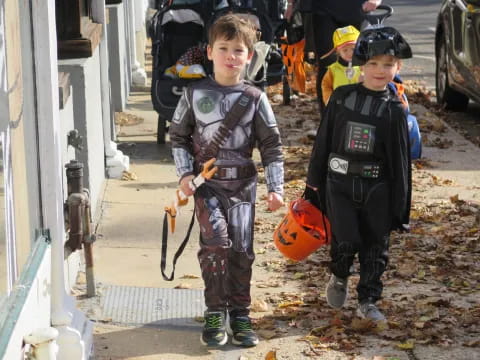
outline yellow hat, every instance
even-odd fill
[[[350,25],[349,26],[338,28],[334,31],[333,36],[333,42],[334,48],[326,54],[321,57],[322,59],[328,56],[338,49],[343,47],[349,44],[354,44],[356,41],[360,33],[354,26]]]

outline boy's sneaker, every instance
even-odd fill
[[[259,343],[259,339],[252,327],[251,319],[245,315],[243,316],[237,316],[233,317],[230,321],[230,327],[232,338],[232,342],[233,344],[245,347],[251,347],[255,346]]]
[[[326,288],[326,298],[327,302],[330,306],[334,308],[339,309],[344,305],[348,296],[348,278],[341,278],[336,276],[332,274]]]
[[[206,311],[204,316],[205,322],[204,328],[201,337],[201,343],[204,345],[213,347],[214,346],[219,346],[223,345],[227,343],[228,338],[225,325],[225,313],[221,311]]]
[[[360,304],[357,310],[357,314],[359,317],[371,320],[374,322],[385,322],[386,320],[385,316],[382,313],[377,307],[374,302],[370,301],[372,300],[367,300],[367,301],[360,303]]]

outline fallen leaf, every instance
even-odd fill
[[[269,311],[269,307],[267,303],[262,299],[256,299],[252,302],[251,306],[251,310],[254,312],[265,312]]]
[[[369,331],[376,327],[376,325],[374,321],[368,319],[354,318],[351,323],[351,328],[357,331],[364,332]]]
[[[305,303],[301,300],[297,300],[293,301],[289,301],[283,302],[279,304],[278,303],[278,308],[285,308],[295,306],[299,306],[304,304]]]
[[[265,357],[265,360],[277,360],[276,353],[276,351],[274,350],[272,350],[268,352]]]
[[[425,322],[418,321],[414,323],[415,327],[419,329],[423,329],[425,325]]]
[[[414,347],[414,342],[412,341],[407,341],[407,342],[396,344],[396,347],[402,350],[412,350]]]
[[[257,334],[261,336],[264,339],[268,340],[273,338],[277,335],[276,331],[272,330],[268,330],[260,329],[258,331],[257,329]]]
[[[455,195],[450,197],[450,201],[455,204],[455,203],[459,202],[459,195],[457,194]]]
[[[307,276],[306,275],[305,273],[304,273],[299,272],[295,273],[293,277],[296,280],[303,279]]]
[[[131,181],[139,179],[138,178],[136,174],[132,172],[128,171],[123,171],[122,175],[121,180],[127,181]]]
[[[200,278],[199,276],[192,274],[185,274],[180,278],[183,279],[196,279]]]
[[[330,321],[330,324],[336,326],[343,326],[343,322],[341,318],[337,316],[333,317]]]
[[[192,285],[188,283],[181,283],[173,288],[178,289],[191,289],[192,287]]]
[[[463,344],[466,346],[471,347],[479,347],[480,345],[480,339],[476,339],[474,340],[469,341]]]

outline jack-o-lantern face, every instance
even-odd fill
[[[301,198],[292,202],[289,207],[289,210],[278,226],[273,235],[275,244],[279,251],[287,257],[297,261],[302,260],[323,245],[328,244],[331,236],[330,231],[330,224],[324,215],[307,200]]]

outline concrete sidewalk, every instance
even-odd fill
[[[119,149],[130,157],[130,176],[120,179],[107,179],[96,232],[98,239],[94,246],[94,260],[98,297],[80,300],[79,305],[95,323],[95,359],[152,359],[167,360],[196,359],[264,359],[269,352],[276,349],[278,359],[312,359],[302,354],[310,347],[304,342],[296,341],[306,333],[290,329],[281,337],[263,341],[254,349],[241,349],[229,344],[218,350],[208,350],[200,344],[201,318],[203,311],[203,284],[197,259],[198,228],[195,226],[189,243],[177,264],[175,280],[171,282],[163,281],[160,270],[160,258],[161,236],[164,207],[172,201],[177,184],[177,178],[168,143],[161,146],[156,144],[157,114],[152,110],[148,88],[131,94],[126,112],[137,116],[144,120],[134,125],[124,125],[117,129]],[[427,171],[440,179],[451,179],[455,183],[454,187],[439,187],[414,195],[416,199],[446,199],[457,194],[461,199],[480,201],[480,149],[447,127],[445,133],[439,136],[447,138],[454,143],[450,149],[424,147],[424,156],[435,166]],[[451,350],[424,346],[416,348],[416,359],[480,359],[474,349]],[[170,274],[173,254],[182,240],[192,215],[191,201],[178,216],[176,235],[169,238],[167,273]],[[357,359],[370,359],[383,351],[380,343],[366,350]],[[416,105],[413,108],[420,120],[435,121],[425,108]],[[407,360],[411,357],[403,350],[389,350],[388,355],[395,359]],[[322,355],[321,359],[346,359],[350,357],[339,352],[331,351]],[[262,268],[254,267],[254,282],[271,276]],[[262,287],[252,287],[253,299],[260,298],[266,293]],[[268,289],[270,293],[285,291],[299,291],[292,284],[292,288]],[[84,286],[81,280],[75,293],[81,298]],[[262,197],[264,190],[261,185],[257,194]],[[266,233],[264,239],[271,239],[271,233]],[[265,259],[258,255],[256,262]],[[278,119],[281,124],[289,119]],[[275,215],[280,220],[283,213]]]
[[[189,242],[177,264],[174,281],[170,282],[163,280],[160,269],[161,241],[164,207],[172,202],[178,182],[169,145],[156,145],[157,114],[151,109],[150,94],[144,91],[131,93],[126,113],[145,119],[136,125],[118,128],[118,148],[130,157],[130,174],[123,179],[107,179],[99,219],[96,229],[97,239],[94,248],[94,262],[98,293],[95,298],[86,299],[81,296],[84,286],[82,280],[76,290],[81,299],[79,305],[95,323],[95,359],[144,359],[179,360],[188,358],[203,359],[241,359],[263,359],[270,345],[265,343],[254,349],[241,349],[232,345],[227,345],[218,350],[208,350],[199,342],[202,325],[201,319],[204,310],[203,295],[203,283],[197,258],[198,242],[198,228],[195,223]],[[177,217],[177,229],[175,235],[169,235],[166,275],[171,273],[173,255],[184,237],[193,213],[193,205],[191,200]],[[262,269],[254,269],[257,274],[262,273]]]

